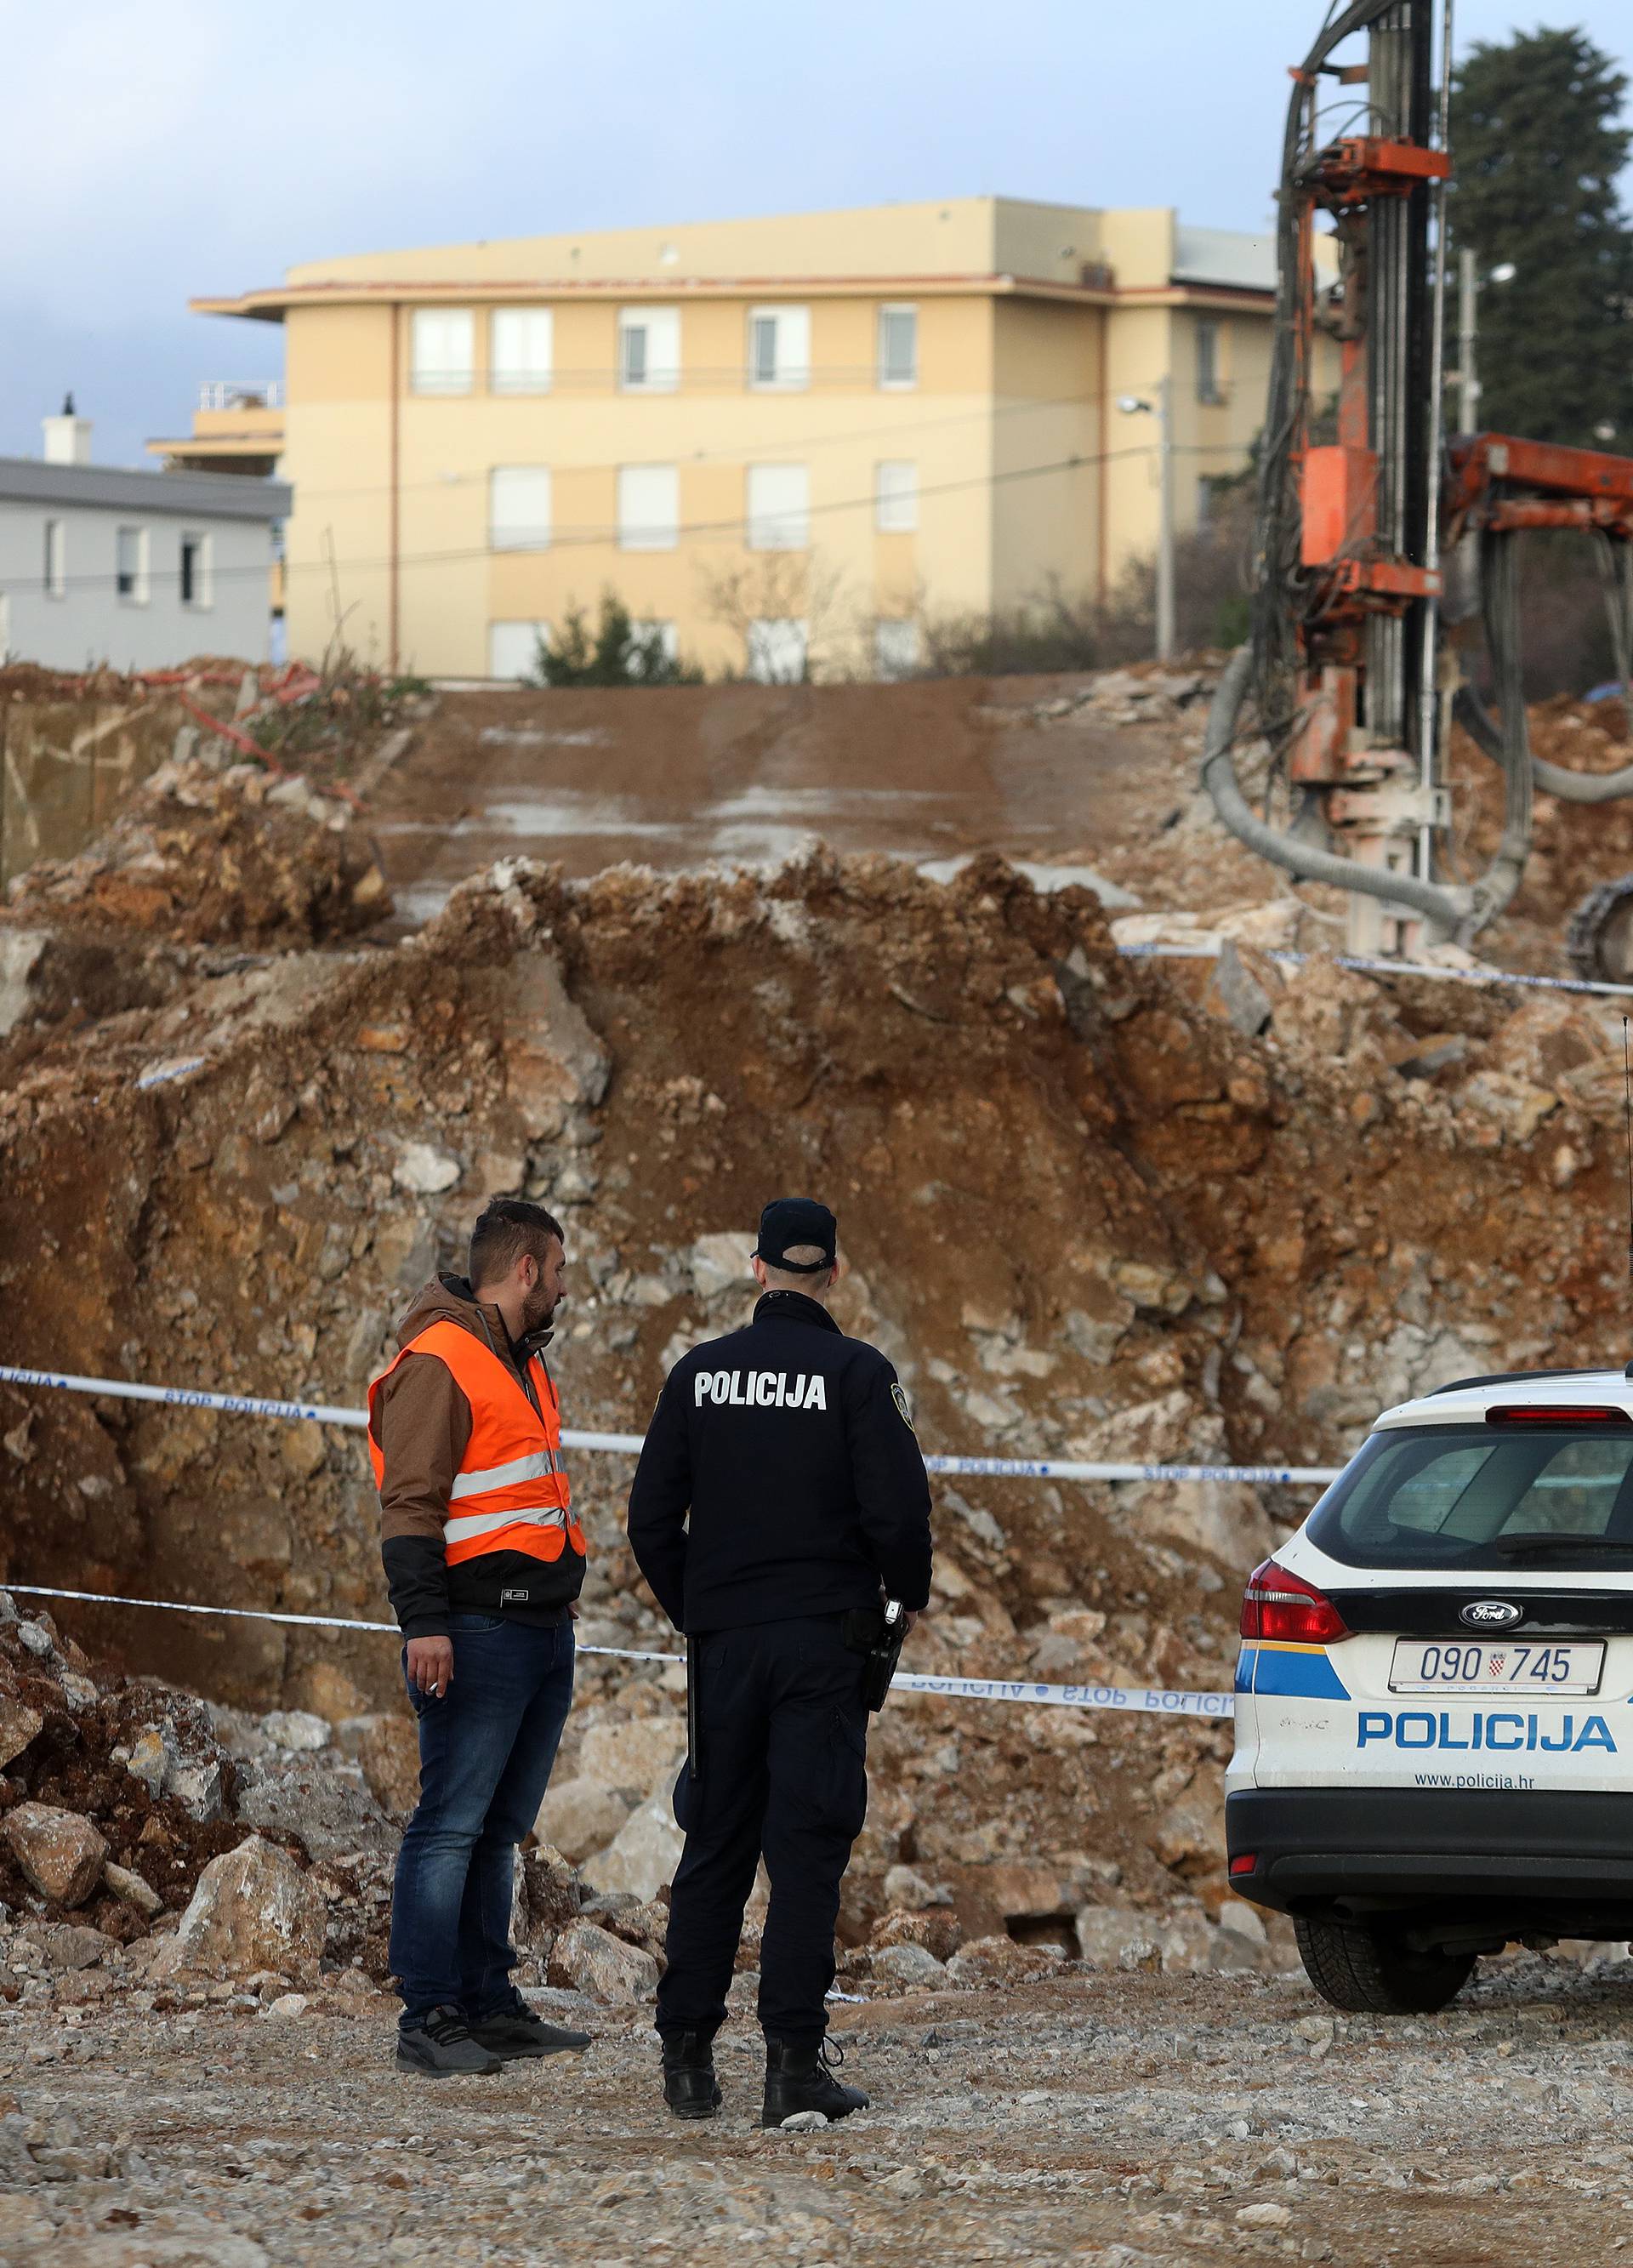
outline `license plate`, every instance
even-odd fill
[[[1431,1641],[1401,1638],[1395,1644],[1389,1683],[1391,1692],[1523,1692],[1583,1696],[1597,1692],[1602,1678],[1605,1651],[1604,1641],[1552,1643],[1516,1639],[1449,1639]]]

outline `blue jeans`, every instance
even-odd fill
[[[475,2019],[516,2004],[510,1977],[516,1957],[510,1940],[515,1848],[533,1826],[556,1754],[574,1688],[574,1634],[571,1622],[539,1629],[490,1615],[457,1614],[450,1617],[454,1675],[443,1697],[422,1694],[403,1675],[418,1721],[421,1768],[420,1800],[402,1840],[395,1875],[389,1957],[404,2005],[403,2025],[422,2021],[435,2007],[452,2003]]]

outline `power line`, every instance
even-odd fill
[[[948,416],[768,440],[764,446],[773,452],[809,449],[940,431],[951,426],[996,421],[997,417],[1073,408],[1096,408],[1107,400],[1122,399],[1124,388],[1117,394],[1094,393],[1010,402]],[[615,471],[653,465],[694,465],[744,459],[740,446],[657,458],[628,457],[589,464],[578,462],[555,468],[574,474]],[[496,467],[439,475],[436,480],[394,484],[397,496],[442,492],[449,488],[486,482]],[[394,484],[383,482],[346,489],[317,489],[301,482],[297,495],[308,502],[337,500],[392,493]],[[1233,450],[1245,456],[1247,446],[1226,443],[1195,446],[1223,453]],[[1235,381],[1221,382],[1221,401],[1206,406],[1226,406]]]
[[[747,514],[723,520],[678,525],[673,546],[623,551],[616,526],[567,532],[538,547],[496,549],[491,543],[435,552],[389,554],[371,559],[315,558],[283,562],[284,573],[382,572],[430,565],[461,564],[498,557],[548,557],[551,553],[584,549],[608,549],[631,558],[661,557],[690,543],[744,534],[757,523]],[[918,488],[918,499],[1004,487],[1015,482],[1158,455],[1161,445],[1155,440],[1124,450],[1073,454],[1049,462]],[[800,518],[808,519],[851,512],[874,512],[879,499],[872,494],[807,505]],[[212,568],[211,582],[245,576],[266,578],[274,562]],[[64,577],[55,588],[99,587],[119,581],[117,571],[113,573]],[[0,591],[44,593],[38,578],[0,582]],[[1183,444],[1172,446],[1171,454],[1189,456],[1218,454],[1216,445]],[[812,549],[809,545],[751,547],[767,556],[791,556]],[[787,512],[767,512],[764,521],[789,519]]]

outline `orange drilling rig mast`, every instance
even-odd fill
[[[1409,954],[1422,935],[1467,941],[1500,912],[1518,887],[1532,838],[1532,789],[1593,802],[1633,793],[1633,765],[1610,775],[1581,775],[1532,759],[1523,698],[1517,541],[1528,528],[1580,527],[1597,542],[1625,698],[1633,644],[1633,460],[1490,434],[1446,438],[1443,428],[1451,0],[1357,0],[1336,8],[1292,80],[1278,197],[1278,317],[1258,477],[1252,641],[1228,665],[1210,719],[1202,776],[1226,826],[1286,872],[1349,892],[1349,947],[1365,954]],[[1459,717],[1504,777],[1503,835],[1483,874],[1457,881],[1442,871],[1449,813],[1443,755],[1454,702]],[[1475,571],[1496,706],[1494,716],[1462,685],[1446,638],[1445,562]],[[1572,932],[1572,952],[1586,973],[1602,976],[1633,930],[1633,879],[1587,902]],[[1293,806],[1290,825],[1273,827],[1242,794],[1234,760],[1250,698],[1274,770]],[[1341,342],[1341,378],[1335,406],[1313,399],[1313,340],[1322,329]],[[1321,216],[1337,241],[1337,284],[1318,281],[1313,245]],[[1335,51],[1364,37],[1365,60],[1341,62]]]

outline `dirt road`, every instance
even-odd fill
[[[10,2268],[264,2268],[264,2263],[634,2263],[857,2262],[905,2268],[932,2260],[1149,2268],[1217,2256],[1453,2268],[1548,2258],[1599,2264],[1622,2253],[1633,2232],[1633,2153],[1622,2116],[1633,2073],[1633,1968],[1596,1971],[1526,1955],[1498,1970],[1439,2019],[1333,2019],[1299,1980],[1085,1973],[981,1998],[913,1996],[843,2010],[850,2069],[873,2088],[878,2107],[840,2126],[804,2135],[758,2135],[754,2037],[739,2018],[722,2043],[727,2113],[710,2125],[677,2126],[656,2102],[645,2011],[590,2014],[600,2039],[591,2055],[438,2086],[398,2079],[387,2062],[394,2003],[322,1997],[288,2019],[232,2005],[147,2011],[123,1999],[82,2010],[0,2010],[0,2259]]]
[[[742,685],[648,691],[452,694],[371,802],[371,822],[401,909],[416,920],[435,911],[455,883],[508,853],[550,858],[578,876],[625,858],[662,868],[774,862],[820,839],[841,850],[883,850],[931,860],[994,846],[1019,859],[1092,862],[1096,848],[1154,832],[1191,791],[1179,783],[1172,733],[1078,719],[1040,732],[1031,705],[1056,691],[1060,680],[1020,679],[804,688]]]

